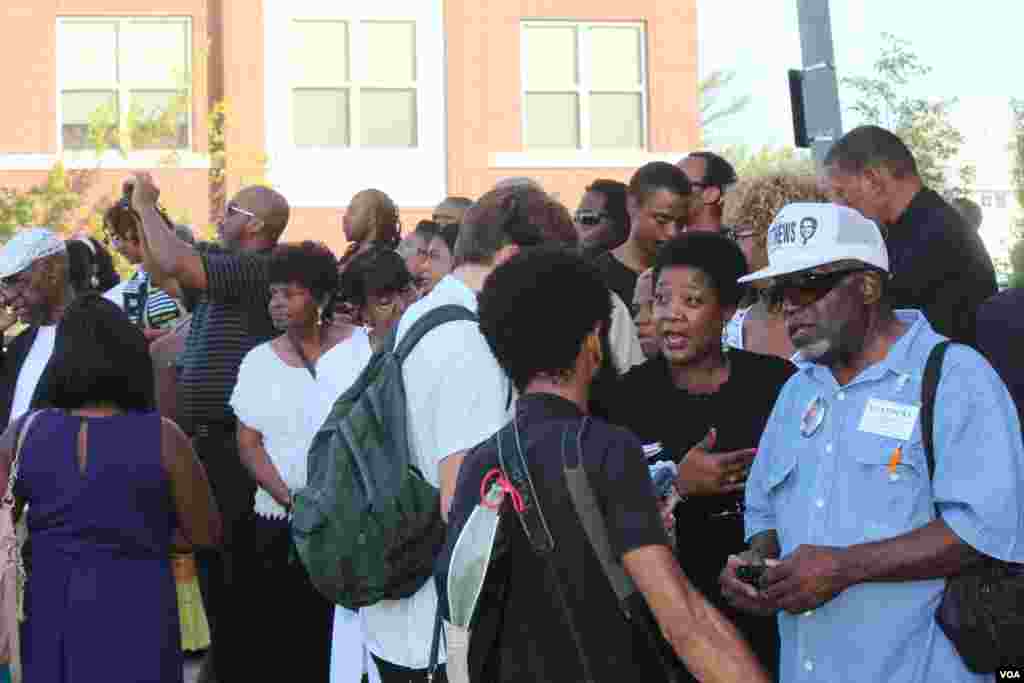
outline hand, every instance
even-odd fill
[[[0,333],[5,332],[16,323],[18,319],[12,309],[5,305],[1,305],[0,308]]]
[[[148,342],[152,342],[163,337],[171,332],[170,328],[158,329],[145,328],[143,331],[145,337]]]
[[[141,214],[146,209],[155,207],[159,198],[160,191],[149,172],[140,172],[127,180],[125,184],[133,187],[132,196],[132,206],[135,211]]]
[[[778,609],[763,593],[753,586],[739,579],[736,574],[736,569],[741,566],[754,566],[766,564],[770,565],[774,564],[775,560],[763,560],[755,553],[749,550],[737,555],[730,555],[719,577],[719,582],[722,594],[731,605],[742,611],[760,616],[770,616],[775,614]]]
[[[669,534],[671,538],[675,539],[675,531],[676,521],[674,513],[674,509],[681,499],[674,485],[673,485],[670,493],[666,497],[657,499],[657,508],[665,529]]]
[[[843,561],[843,552],[840,548],[808,545],[801,545],[792,553],[778,562],[770,562],[761,580],[761,591],[767,599],[792,614],[800,614],[815,609],[830,600],[854,583],[848,577]]]
[[[682,496],[704,496],[736,493],[744,490],[749,469],[757,450],[752,448],[723,453],[710,453],[718,436],[716,430],[712,428],[704,439],[690,450],[679,465],[679,473],[676,484]]]

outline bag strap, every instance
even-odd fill
[[[411,326],[396,345],[398,325],[394,326],[390,334],[386,348],[394,349],[393,353],[400,365],[424,336],[435,328],[450,322],[461,321],[478,322],[478,316],[467,307],[455,304],[449,304],[440,306],[426,313]]]
[[[615,561],[608,535],[607,525],[582,462],[583,440],[590,418],[584,417],[576,435],[576,462],[571,464],[569,452],[570,430],[567,425],[563,430],[562,451],[563,469],[571,501],[587,537],[602,566],[603,571],[618,599],[620,607],[627,619],[644,632],[666,676],[666,681],[677,681],[678,677],[673,666],[663,652],[663,646],[657,634],[661,631],[656,624],[644,598],[638,594],[638,589],[621,564]],[[637,609],[631,607],[631,601]]]
[[[437,671],[439,667],[439,647],[441,636],[443,632],[442,606],[439,595],[435,616],[435,621],[429,658],[429,662],[426,677],[427,683],[433,683]]]
[[[935,464],[934,447],[934,415],[937,392],[944,357],[947,349],[952,341],[944,340],[933,347],[927,359],[922,382],[921,397],[921,425],[922,439],[929,471],[929,480],[934,477]]]
[[[512,423],[496,434],[499,464],[507,479],[518,491],[522,500],[522,508],[514,507],[528,541],[535,553],[542,558],[556,592],[559,604],[573,640],[583,669],[584,681],[591,683],[596,681],[590,659],[586,653],[573,615],[566,600],[564,587],[553,558],[555,543],[539,505],[521,446],[516,421],[513,417]],[[508,458],[502,445],[505,440],[513,440]]]
[[[13,509],[15,500],[13,490],[16,483],[19,471],[22,448],[32,423],[36,417],[41,411],[35,411],[25,416],[22,420],[18,428],[15,449],[10,466],[7,491],[2,500],[3,504]]]
[[[622,566],[614,561],[605,521],[599,507],[587,474],[582,465],[582,443],[584,434],[589,422],[589,417],[584,417],[576,436],[575,463],[571,463],[568,445],[570,440],[570,430],[567,424],[563,431],[562,450],[563,468],[571,500],[588,539],[594,550],[627,618],[631,618],[627,601],[637,590],[635,585]]]

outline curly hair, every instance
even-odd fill
[[[753,230],[758,234],[766,233],[777,213],[788,204],[796,202],[829,202],[828,198],[824,191],[819,187],[817,178],[813,176],[786,174],[771,174],[741,179],[726,196],[723,218],[725,224],[741,229]]]
[[[276,284],[289,283],[296,283],[309,290],[315,300],[320,301],[332,294],[338,287],[339,277],[334,254],[321,242],[305,241],[298,244],[282,244],[276,247],[272,253],[269,268],[269,281]]]
[[[596,270],[579,256],[565,249],[546,246],[521,252],[495,269],[487,279],[479,298],[480,328],[500,366],[506,371],[519,391],[524,391],[529,382],[540,375],[562,376],[572,370],[585,340],[598,325],[604,330],[610,325],[611,301],[607,289]]]

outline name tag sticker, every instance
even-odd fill
[[[911,437],[920,410],[919,406],[893,402],[874,398],[870,398],[867,404],[857,430],[903,441],[908,441]]]

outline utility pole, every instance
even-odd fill
[[[829,0],[796,0],[797,4],[802,58],[802,87],[806,128],[816,165],[820,168],[829,149],[842,135],[842,128],[829,7]]]

